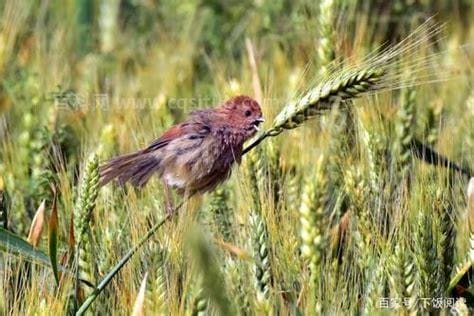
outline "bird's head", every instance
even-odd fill
[[[228,100],[221,106],[220,111],[224,116],[224,119],[233,127],[242,132],[246,139],[254,135],[259,129],[259,125],[264,121],[259,103],[252,98],[244,95],[239,95]]]

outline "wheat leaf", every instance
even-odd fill
[[[47,255],[41,251],[36,249],[29,243],[21,237],[2,228],[0,228],[0,250],[9,253],[25,258],[26,260],[46,266],[49,266],[50,263]]]

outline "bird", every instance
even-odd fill
[[[113,158],[99,167],[100,181],[101,187],[114,180],[122,186],[128,183],[135,187],[140,188],[144,187],[153,175],[157,175],[163,181],[166,207],[169,213],[173,210],[170,195],[170,189],[175,190],[178,194],[190,197],[197,194],[201,195],[214,189],[220,184],[230,177],[234,163],[240,164],[242,156],[244,143],[255,135],[259,129],[260,124],[264,121],[260,105],[255,99],[245,95],[238,95],[213,108],[192,111],[186,120],[170,127],[157,139],[151,142],[147,148]]]

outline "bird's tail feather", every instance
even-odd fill
[[[112,159],[100,167],[99,171],[100,173],[100,185],[104,185],[115,179],[117,179],[120,185],[124,184],[128,181],[133,185],[137,187],[143,187],[154,173],[158,171],[160,167],[160,159],[151,153],[144,153],[140,151],[124,155]]]

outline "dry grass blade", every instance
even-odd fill
[[[29,243],[35,247],[37,247],[38,244],[43,230],[45,219],[45,201],[43,200],[38,208],[32,221],[27,239]]]
[[[257,62],[255,54],[255,50],[254,46],[252,42],[249,38],[246,38],[245,43],[247,51],[249,63],[251,68],[252,74],[252,84],[254,92],[255,98],[260,104],[262,103],[263,99],[263,94],[259,76],[258,71]]]
[[[222,240],[215,240],[216,244],[221,248],[226,251],[230,254],[238,258],[238,259],[247,260],[251,260],[251,256],[248,252],[243,249],[236,246],[230,243],[226,242]]]
[[[145,303],[145,299],[147,280],[148,273],[145,273],[145,274],[141,282],[140,288],[135,301],[131,315],[134,316],[141,316],[145,315],[145,309],[144,307]]]

